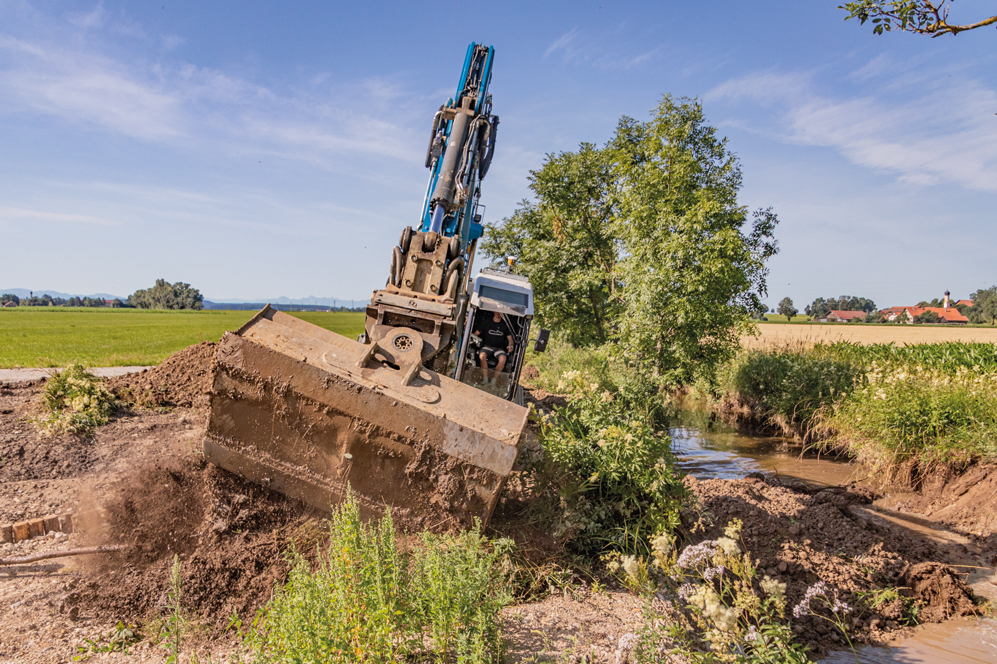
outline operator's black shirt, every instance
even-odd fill
[[[508,342],[507,336],[511,336],[509,329],[504,320],[495,321],[490,313],[485,320],[478,322],[477,329],[481,334],[485,346],[503,350],[507,348]]]

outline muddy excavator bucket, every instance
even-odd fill
[[[203,446],[206,459],[221,467],[326,511],[343,499],[348,486],[368,516],[377,516],[389,505],[395,520],[408,526],[438,529],[469,525],[476,517],[488,521],[514,463],[527,420],[527,409],[425,369],[418,361],[419,349],[401,327],[388,349],[356,342],[268,307],[235,333],[226,333],[218,347],[211,394],[210,417]],[[415,362],[406,362],[405,354],[414,352]]]

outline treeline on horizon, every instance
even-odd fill
[[[183,282],[171,284],[163,279],[158,279],[152,288],[137,290],[123,301],[119,299],[108,301],[102,298],[78,297],[65,298],[53,297],[47,294],[25,298],[9,293],[0,295],[0,307],[10,302],[18,306],[41,307],[61,306],[74,307],[106,307],[177,310],[203,310],[203,297],[199,290]]]

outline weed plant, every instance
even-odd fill
[[[501,539],[488,548],[477,527],[455,536],[422,533],[419,546],[402,549],[389,511],[380,522],[364,523],[357,502],[351,495],[333,514],[329,528],[328,548],[319,554],[315,569],[300,555],[292,554],[294,565],[286,585],[278,590],[247,639],[259,662],[292,663],[345,662],[391,662],[427,659],[473,663],[498,662],[501,657],[500,610],[509,600],[504,589],[503,561],[510,543]]]
[[[664,431],[654,429],[648,417],[578,370],[566,372],[557,390],[570,396],[569,404],[544,420],[541,426],[541,441],[548,461],[559,470],[559,488],[562,506],[558,534],[582,553],[593,554],[612,552],[631,555],[648,555],[654,538],[672,532],[679,522],[679,510],[687,495],[670,451],[670,439]]]
[[[738,519],[727,525],[724,537],[686,547],[680,554],[656,552],[653,563],[678,601],[685,609],[666,618],[651,605],[645,610],[645,622],[653,627],[642,631],[634,648],[635,660],[640,664],[670,660],[670,655],[680,655],[683,661],[700,662],[801,664],[809,661],[804,648],[793,641],[793,633],[786,616],[785,584],[765,576],[759,581],[749,555],[741,551],[738,541],[742,524]]]
[[[959,365],[953,373],[919,366],[904,367],[874,363],[864,378],[865,385],[842,399],[824,419],[825,425],[836,432],[833,439],[869,463],[894,465],[912,460],[925,464],[973,459],[988,461],[997,460],[997,372],[980,373]]]
[[[117,399],[104,387],[104,380],[87,371],[82,365],[74,364],[49,379],[42,393],[42,400],[46,413],[36,421],[49,434],[65,433],[86,434],[98,426],[105,424],[118,405]]]
[[[893,466],[912,460],[926,464],[977,459],[988,461],[997,460],[997,344],[953,342],[907,346],[884,344],[865,346],[841,341],[833,344],[745,351],[721,373],[719,391],[735,401],[757,405],[772,424],[794,426],[808,439],[824,439],[823,446],[839,448],[875,465]]]

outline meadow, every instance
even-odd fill
[[[217,342],[225,331],[236,330],[254,315],[253,311],[219,310],[183,311],[62,307],[20,307],[12,309],[0,309],[0,368],[62,367],[77,362],[89,366],[141,366],[157,364],[173,353],[201,341]],[[352,339],[362,332],[365,314],[357,312],[291,312],[292,315]]]

